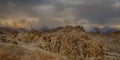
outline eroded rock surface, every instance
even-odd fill
[[[33,30],[34,31],[22,32],[18,32],[18,33],[14,35],[12,34],[13,35],[4,34],[4,39],[3,36],[2,38],[3,34],[0,34],[0,39],[2,43],[11,44],[13,44],[19,46],[24,46],[22,45],[26,46],[31,47],[31,46],[36,48],[38,49],[42,49],[49,52],[56,54],[58,54],[67,58],[70,60],[103,60],[104,55],[103,54],[103,47],[100,42],[93,39],[89,37],[85,31],[84,31],[83,27],[78,26],[74,27],[70,26],[65,26],[67,27],[60,27],[52,30],[48,30],[40,32]],[[29,51],[28,49],[28,53],[33,54],[31,53],[36,53],[33,51]],[[39,58],[39,56],[33,55],[35,56],[31,55],[32,57],[36,57]],[[21,47],[18,47],[18,50],[20,50],[21,53],[21,49],[19,49]],[[9,49],[12,51],[15,51],[11,49]],[[25,49],[27,48],[25,47],[24,47]],[[30,56],[26,57],[27,58]],[[1,49],[3,49],[2,47]],[[15,49],[17,49],[16,47]],[[27,54],[26,52],[25,54]],[[63,60],[62,58],[61,60]],[[24,50],[23,51],[24,53]]]

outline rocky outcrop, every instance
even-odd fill
[[[84,30],[83,27],[77,26],[75,27],[71,26],[68,26],[64,27],[60,27],[55,29],[43,31],[42,32],[34,31],[36,30],[25,32],[20,32],[16,34],[18,35],[12,36],[13,37],[7,35],[4,37],[7,37],[0,42],[3,42],[7,44],[9,44],[9,43],[17,45],[18,47],[21,46],[28,46],[28,47],[30,46],[45,50],[46,51],[66,57],[70,60],[99,60],[103,58],[103,49],[102,45],[98,42],[93,40],[90,38],[89,37]],[[10,50],[14,51],[11,49],[10,49]],[[31,52],[33,51],[28,51]],[[18,50],[20,50],[19,48]],[[25,54],[27,54],[26,52]]]
[[[102,45],[103,46],[104,60],[120,60],[120,36],[119,38],[120,34],[120,31],[117,31],[112,33],[106,34],[96,34],[95,32],[93,33],[87,33],[87,34],[89,37],[90,38],[95,41],[99,41]]]

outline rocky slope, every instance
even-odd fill
[[[23,47],[30,53],[32,53],[32,52],[27,50],[27,48],[28,47],[30,47],[33,49],[35,48],[44,50],[45,51],[50,52],[51,55],[54,56],[53,53],[56,54],[63,56],[65,56],[61,58],[67,57],[66,58],[69,60],[111,60],[119,60],[119,42],[119,33],[114,33],[106,35],[103,35],[99,33],[95,33],[93,32],[89,33],[84,31],[83,27],[77,26],[75,27],[71,26],[67,26],[65,27],[60,27],[50,30],[48,30],[40,32],[35,30],[31,31],[24,31],[16,33],[17,34],[12,33],[6,34],[8,33],[0,33],[0,44],[4,42],[7,47],[12,47],[6,44],[13,44],[18,47],[14,49],[18,49],[20,50],[16,52],[21,52],[21,49],[23,48],[19,48],[19,46],[27,46],[27,47]],[[5,47],[1,47],[0,50],[3,50],[4,48]],[[5,53],[0,53],[0,57],[1,56]],[[49,57],[49,55],[47,56],[45,55],[47,54],[42,54],[46,56],[45,57]],[[36,60],[41,60],[41,58],[37,59],[33,59]],[[10,51],[12,51],[12,48],[9,48]],[[59,60],[60,57],[58,55],[58,60]],[[30,56],[26,57],[24,58],[29,58]],[[43,58],[42,60],[47,60]],[[0,32],[4,32],[2,31],[0,30]],[[6,56],[4,57],[8,57],[10,56]],[[10,31],[5,31],[8,32]],[[112,43],[113,45],[110,44]],[[23,53],[26,54],[28,53]],[[22,52],[24,52],[23,50]],[[39,53],[38,51],[37,53]],[[116,58],[116,54],[117,56]],[[52,59],[54,60],[54,58]],[[2,60],[1,58],[0,60]],[[62,58],[61,60],[63,60]],[[18,55],[19,57],[19,54]],[[112,58],[111,57],[112,55]]]
[[[120,37],[120,32],[118,31],[116,32],[115,32],[108,34],[106,34],[102,35],[104,34],[94,33],[87,33],[87,34],[89,37],[90,38],[93,40],[98,41],[102,44],[104,51],[104,56],[105,60],[120,60],[120,39],[119,35]]]

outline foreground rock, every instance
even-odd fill
[[[66,58],[59,55],[48,52],[45,51],[37,48],[25,46],[20,46],[12,44],[0,43],[0,60],[68,60]]]

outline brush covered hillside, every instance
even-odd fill
[[[120,32],[116,32],[109,34],[103,35],[99,33],[91,32],[85,32],[83,28],[84,27],[77,26],[75,27],[71,26],[67,26],[65,27],[60,27],[50,30],[45,30],[40,32],[35,30],[29,31],[22,31],[18,29],[17,31],[13,30],[11,30],[12,28],[10,30],[5,28],[0,28],[0,60],[120,60],[120,36]]]

